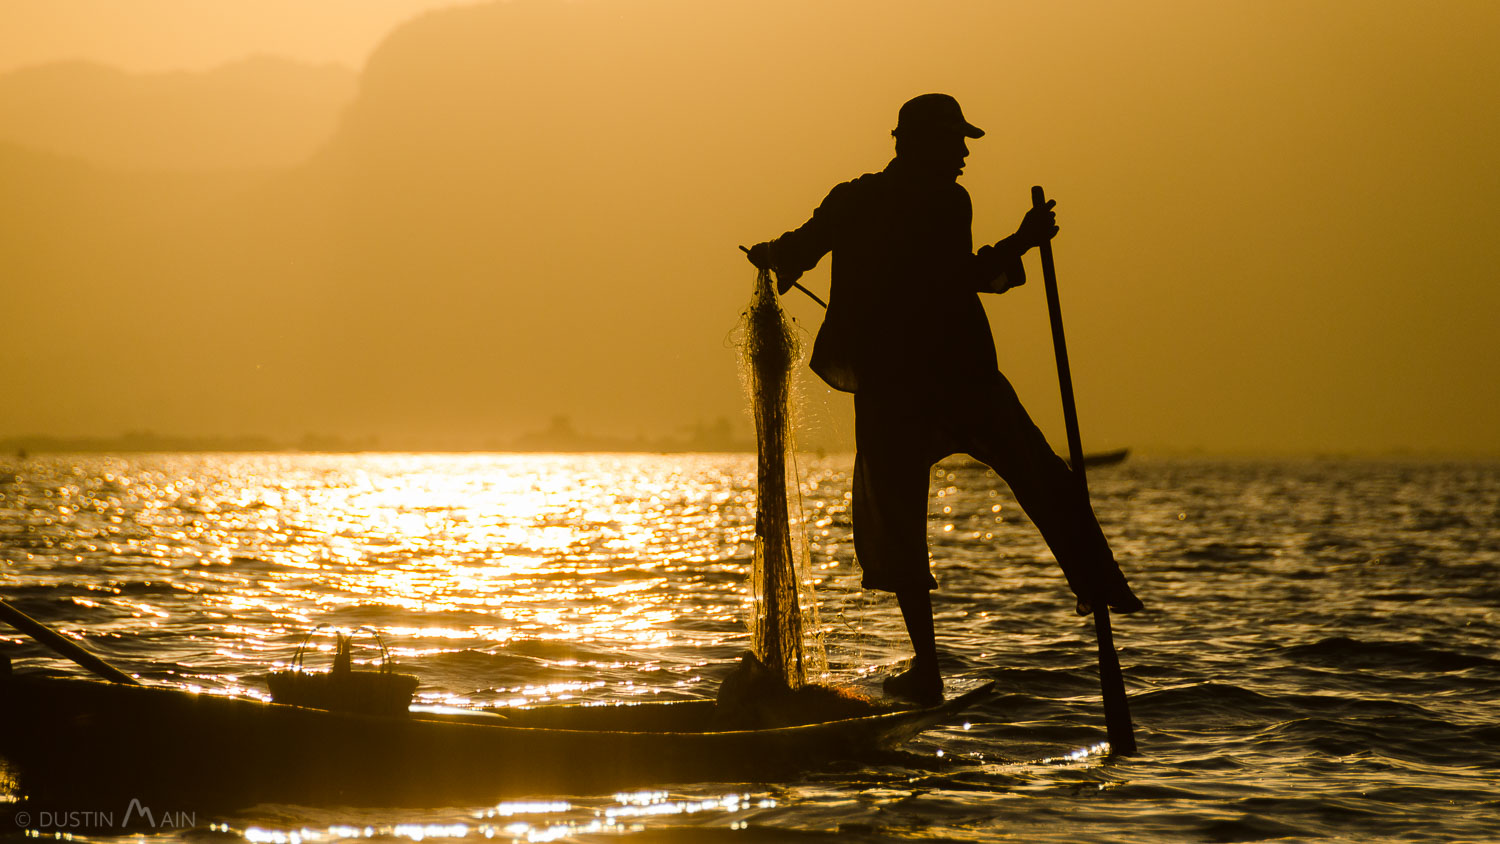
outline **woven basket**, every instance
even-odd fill
[[[418,677],[397,672],[384,642],[374,630],[363,626],[354,632],[369,631],[382,649],[383,658],[379,670],[354,670],[352,666],[352,634],[337,632],[338,642],[332,669],[327,671],[309,671],[303,667],[303,657],[308,641],[318,628],[308,634],[294,656],[291,669],[271,672],[267,680],[273,702],[319,709],[377,715],[405,715],[418,685]]]

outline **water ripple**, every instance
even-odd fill
[[[1500,648],[1500,466],[1491,463],[1196,461],[1136,461],[1091,474],[1094,503],[1118,556],[1151,609],[1115,622],[1143,755],[1125,760],[1105,756],[1091,625],[1078,618],[1051,556],[1003,483],[983,466],[959,459],[934,468],[929,512],[939,633],[949,675],[998,680],[1000,697],[871,765],[837,766],[794,781],[756,785],[664,784],[661,792],[407,812],[362,812],[281,805],[207,820],[181,837],[283,842],[351,839],[652,840],[1251,841],[1271,838],[1470,841],[1500,838]],[[558,455],[150,455],[34,458],[0,464],[0,583],[7,600],[146,679],[226,693],[264,695],[264,673],[288,661],[313,624],[379,627],[404,669],[420,676],[422,700],[498,706],[709,697],[749,641],[743,620],[754,523],[754,459],[746,456]],[[849,458],[804,459],[803,497],[831,664],[840,680],[868,689],[910,654],[893,600],[861,592],[852,555]],[[15,633],[0,646],[19,667],[64,670],[70,667]],[[378,647],[362,641],[357,659],[378,660]],[[308,659],[328,659],[326,640]]]

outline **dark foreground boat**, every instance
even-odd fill
[[[743,782],[780,778],[837,760],[860,759],[891,748],[992,695],[991,684],[935,706],[795,727],[731,732],[710,731],[714,701],[544,707],[504,713],[412,713],[406,716],[379,716],[334,712],[174,689],[17,673],[0,678],[0,752],[30,806],[78,804],[87,796],[100,806],[137,800],[143,804],[198,809],[233,808],[268,802],[309,805],[416,806],[485,803],[516,796],[602,793],[639,786],[691,782]]]

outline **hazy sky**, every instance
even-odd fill
[[[247,186],[228,175],[82,173],[19,148],[0,158],[2,288],[24,321],[5,344],[0,434],[162,432],[381,435],[386,443],[486,444],[570,414],[580,429],[609,433],[659,432],[722,415],[744,419],[732,352],[725,346],[752,278],[735,245],[769,238],[802,222],[833,184],[885,166],[897,106],[918,92],[950,91],[988,135],[975,142],[963,182],[974,197],[976,244],[1012,232],[1036,183],[1060,201],[1056,252],[1086,446],[1227,452],[1432,450],[1500,454],[1500,238],[1499,4],[1492,2],[1009,2],[558,0],[473,5],[398,24],[439,2],[384,0],[8,0],[0,5],[0,69],[85,57],[136,70],[201,69],[259,52],[362,68],[361,89],[318,156]],[[1058,445],[1062,443],[1040,270],[1028,256],[1032,284],[987,301],[1003,368]],[[847,400],[806,385],[816,435],[847,436]],[[788,307],[812,331],[817,307],[793,299]],[[804,281],[825,293],[827,262]]]
[[[50,61],[88,59],[133,71],[202,69],[250,55],[266,53],[311,62],[334,62],[358,68],[377,43],[396,25],[429,8],[460,5],[459,0],[5,0],[0,5],[0,72]]]

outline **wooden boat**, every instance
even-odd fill
[[[744,782],[782,778],[832,761],[864,758],[897,745],[992,695],[992,683],[938,705],[837,721],[773,729],[715,732],[711,728],[714,700],[617,705],[566,705],[495,713],[415,711],[400,717],[336,712],[157,687],[40,675],[0,675],[0,750],[29,805],[79,805],[86,794],[100,807],[135,799],[144,804],[187,809],[233,808],[271,801],[306,805],[403,806],[481,804],[518,796],[603,793],[640,786],[695,782]]]

